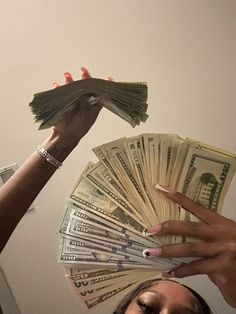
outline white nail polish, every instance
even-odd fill
[[[169,193],[170,192],[161,186],[162,185],[157,184],[156,183],[155,188],[161,191]]]
[[[148,249],[144,249],[143,252],[143,257],[145,258],[149,258],[147,257],[151,254],[149,254],[149,250]]]
[[[144,237],[148,237],[153,235],[156,233],[150,233],[149,234],[148,229],[144,229],[143,232],[142,232]]]

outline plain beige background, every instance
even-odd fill
[[[28,213],[21,221],[3,253],[0,261],[19,306],[23,314],[69,314],[86,313],[82,308],[78,299],[70,289],[63,272],[63,267],[57,263],[59,237],[57,233],[63,214],[66,198],[88,160],[96,160],[91,150],[95,146],[123,136],[131,136],[146,132],[176,133],[185,136],[189,136],[235,152],[236,116],[236,45],[235,41],[236,25],[236,1],[232,0],[144,0],[22,0],[0,1],[0,40],[1,44],[0,57],[0,122],[1,140],[0,167],[16,162],[20,165],[50,131],[38,131],[28,106],[33,93],[51,88],[51,81],[63,82],[63,71],[70,71],[78,78],[80,65],[87,66],[95,77],[113,76],[116,81],[147,81],[149,88],[149,118],[147,123],[133,129],[128,124],[104,109],[100,115],[96,124],[43,190],[35,202],[35,210]],[[200,292],[219,313],[235,313],[224,302],[215,287],[203,276],[184,280]],[[234,178],[225,202],[225,215],[236,219],[235,204],[236,198],[235,194],[236,182]],[[104,309],[97,313],[111,313],[111,306]]]

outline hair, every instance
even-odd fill
[[[173,282],[178,283],[177,281],[167,279],[157,278],[155,279],[148,280],[140,284],[125,296],[118,305],[113,313],[114,314],[124,314],[131,302],[139,295],[142,290],[150,287],[159,281],[169,281]],[[213,314],[209,306],[202,296],[196,292],[196,291],[185,285],[181,284],[184,287],[190,291],[194,297],[196,297],[201,306],[202,309],[204,314]]]

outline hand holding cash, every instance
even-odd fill
[[[151,249],[146,251],[148,255],[168,258],[187,257],[191,256],[201,258],[200,260],[194,261],[184,265],[179,266],[167,273],[163,274],[165,278],[175,277],[179,278],[201,274],[207,274],[210,279],[217,286],[227,303],[236,308],[236,222],[214,212],[194,202],[182,194],[168,188],[166,195],[169,199],[177,203],[190,212],[199,218],[202,222],[176,221],[168,221],[148,229],[146,233],[154,235],[169,235],[190,236],[198,239],[202,241],[191,243],[185,243],[170,245],[164,245],[158,248]]]
[[[236,169],[236,159],[234,154],[189,138],[182,139],[179,135],[150,133],[128,138],[123,138],[95,147],[93,150],[99,160],[96,164],[89,163],[76,184],[71,194],[60,230],[61,235],[60,260],[65,266],[67,275],[70,279],[78,295],[87,308],[91,309],[103,303],[115,295],[125,293],[144,280],[154,278],[164,271],[181,269],[179,265],[183,263],[194,266],[196,255],[191,255],[188,250],[182,257],[181,251],[173,255],[159,256],[157,247],[165,248],[172,247],[193,248],[195,244],[187,242],[195,242],[199,235],[196,227],[192,233],[185,229],[178,230],[172,229],[174,220],[182,226],[202,226],[210,222],[205,219],[205,207],[208,207],[207,215],[214,218],[213,224],[221,212],[225,195]],[[155,188],[157,183],[162,186],[170,186],[183,193],[191,199],[204,207],[197,205],[188,206],[183,202],[174,203],[172,197],[167,198],[163,193]],[[154,225],[165,226],[167,220],[170,227],[169,232],[157,233],[157,226],[152,229]],[[194,210],[196,206],[204,209],[203,215]],[[215,226],[207,226],[212,236]],[[149,237],[143,237],[143,229],[147,230]],[[216,231],[214,240],[220,238]],[[207,240],[211,246],[209,239],[207,233]]]
[[[147,107],[147,87],[145,83],[128,83],[114,82],[111,80],[107,80],[92,78],[86,69],[82,67],[82,80],[74,81],[70,73],[65,73],[66,77],[66,84],[62,86],[55,84],[57,88],[47,91],[35,94],[30,106],[34,115],[36,122],[41,122],[40,129],[47,128],[57,125],[65,126],[70,128],[70,131],[74,126],[73,121],[80,117],[76,124],[80,131],[84,132],[87,128],[87,131],[94,121],[102,105],[132,125],[133,127],[140,124],[140,122],[145,122],[148,116],[146,113]],[[99,102],[100,106],[97,105]]]
[[[70,114],[64,117],[58,124],[55,119],[55,123],[53,127],[56,132],[65,136],[74,138],[76,142],[82,138],[89,130],[95,121],[102,107],[103,106],[99,103],[99,99],[93,96],[85,95],[80,98],[79,105],[79,110],[75,110]],[[73,84],[74,80],[72,76],[68,71],[64,75],[65,81],[65,85]],[[82,66],[81,71],[82,71],[81,76],[82,79],[90,79],[91,77],[87,69]],[[59,84],[53,83],[54,88],[60,88]]]

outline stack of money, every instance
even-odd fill
[[[105,107],[129,123],[134,127],[147,120],[148,116],[146,113],[147,109],[147,87],[146,83],[128,83],[108,81],[106,80],[94,78],[90,78],[72,82],[72,83],[47,91],[35,94],[30,104],[29,104],[34,115],[35,121],[41,123],[39,129],[43,129],[51,127],[59,123],[79,109],[80,101],[86,96],[90,96],[91,103],[98,102]]]
[[[194,221],[198,219],[187,212],[182,208],[165,197],[161,191],[154,188],[157,183],[165,186],[169,186],[183,193],[195,201],[216,212],[221,213],[223,202],[227,191],[236,169],[236,155],[188,138],[183,139],[177,135],[167,134],[144,134],[129,138],[122,138],[92,149],[100,161],[96,163],[89,163],[82,173],[71,194],[60,230],[61,237],[60,254],[59,260],[65,265],[66,272],[76,292],[88,309],[92,309],[106,302],[113,296],[127,292],[139,283],[147,279],[154,278],[164,270],[169,270],[183,262],[187,262],[187,259],[170,259],[154,257],[144,258],[143,253],[144,249],[167,244],[193,240],[175,236],[159,236],[143,237],[143,230],[149,227],[167,220],[183,220]]]

